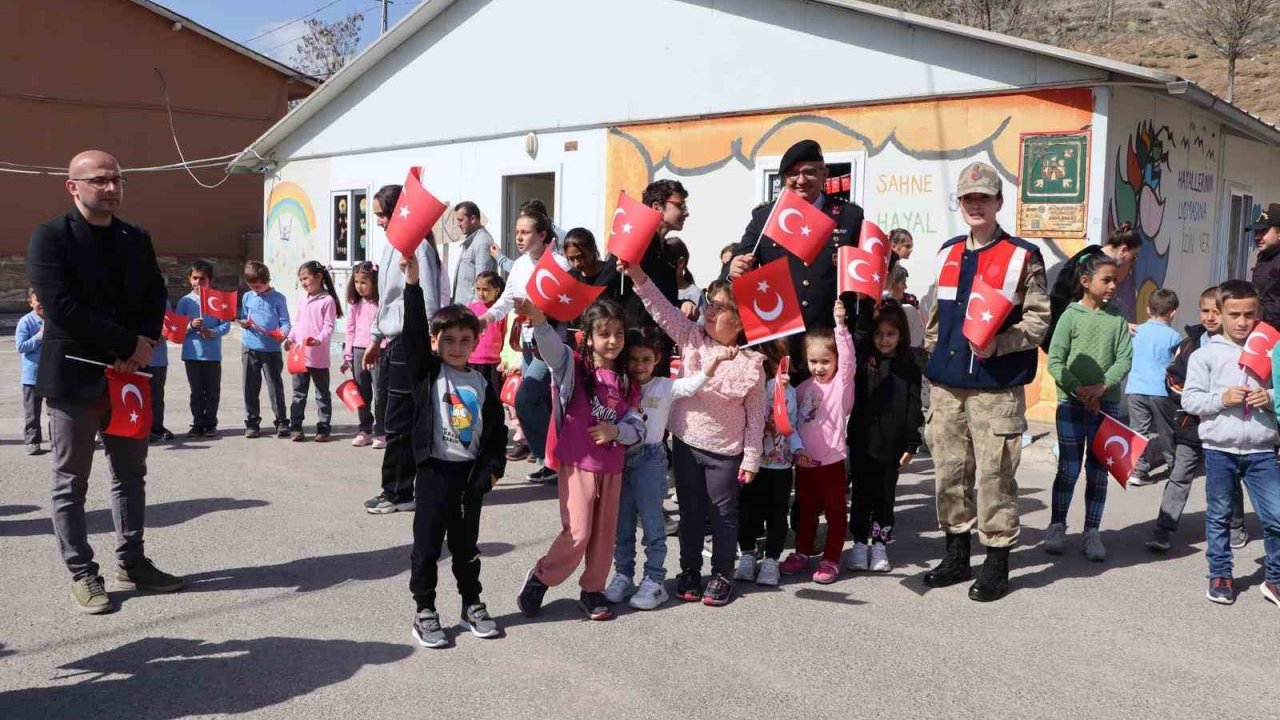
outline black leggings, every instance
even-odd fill
[[[709,521],[712,535],[711,572],[731,577],[735,556],[734,542],[737,536],[739,488],[737,477],[743,455],[727,456],[691,447],[677,437],[673,443],[676,492],[680,510],[678,531],[680,550],[680,565],[682,572],[700,573],[703,563],[704,532]]]
[[[899,474],[899,469],[896,461],[879,459],[857,454],[851,461],[852,491],[849,526],[855,542],[866,543],[871,536],[873,522],[880,524],[881,534],[879,540],[888,542],[894,521],[894,507]]]
[[[739,549],[743,552],[755,552],[757,539],[762,532],[766,532],[765,557],[778,560],[783,550],[788,530],[788,509],[793,480],[793,468],[775,469],[762,467],[752,482],[742,486],[739,507]]]

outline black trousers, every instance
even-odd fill
[[[327,434],[331,432],[332,409],[332,395],[329,387],[330,379],[330,368],[308,368],[306,373],[293,375],[293,395],[290,413],[290,429],[296,431],[302,431],[304,422],[306,401],[309,391],[314,383],[317,417],[316,434]]]
[[[384,423],[387,441],[382,464],[382,494],[395,504],[407,502],[414,498],[414,479],[417,469],[412,442],[412,430],[414,421],[413,386],[409,374],[406,353],[400,338],[392,338],[379,357],[379,376],[382,384],[386,389],[386,406]]]
[[[34,385],[23,385],[22,390],[24,414],[24,442],[29,445],[43,442],[41,419],[42,415],[43,398],[37,393]]]
[[[776,469],[762,467],[752,482],[742,486],[739,503],[739,549],[743,552],[755,552],[757,538],[765,532],[765,558],[779,559],[783,550],[788,531],[788,511],[794,472],[792,468]]]
[[[271,352],[246,349],[242,351],[242,363],[244,399],[246,412],[245,427],[249,429],[260,429],[261,418],[260,411],[260,393],[264,379],[268,390],[268,398],[274,417],[274,425],[278,430],[288,428],[289,424],[286,412],[283,377],[284,362],[282,353],[278,351]]]
[[[221,361],[200,361],[188,360],[184,362],[190,388],[190,407],[193,419],[192,427],[198,429],[217,429],[217,414],[220,398]]]
[[[899,474],[899,469],[896,461],[873,458],[863,454],[855,454],[850,464],[852,479],[852,492],[849,527],[855,542],[866,542],[871,538],[872,522],[879,523],[881,533],[878,539],[885,542],[889,541],[894,519],[894,507]]]
[[[676,437],[673,442],[673,457],[677,498],[680,508],[678,532],[680,551],[680,565],[682,572],[702,573],[704,533],[709,521],[712,535],[711,572],[731,577],[735,556],[734,544],[738,534],[738,513],[739,485],[737,477],[743,455],[727,456],[694,448]]]
[[[164,421],[165,409],[165,390],[168,366],[149,366],[143,370],[152,375],[150,382],[151,392],[152,420],[151,433],[156,434],[165,431]]]
[[[464,607],[480,601],[482,588],[479,578],[481,562],[477,545],[483,492],[470,486],[469,480],[475,463],[433,460],[416,466],[416,507],[413,525],[413,548],[411,556],[410,589],[418,609],[436,609],[438,563],[446,537],[452,561],[452,569]]]

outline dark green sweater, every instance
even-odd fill
[[[1103,402],[1118,403],[1122,397],[1121,381],[1129,372],[1132,359],[1132,346],[1127,322],[1117,309],[1109,305],[1093,311],[1076,301],[1067,308],[1055,329],[1049,348],[1048,371],[1057,384],[1059,400],[1067,400],[1077,387],[1104,383],[1107,389],[1101,398]]]

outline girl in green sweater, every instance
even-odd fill
[[[1107,493],[1108,470],[1087,452],[1104,414],[1116,417],[1121,394],[1120,382],[1130,370],[1132,349],[1127,322],[1120,312],[1109,304],[1116,288],[1117,263],[1102,253],[1083,260],[1078,267],[1077,300],[1068,307],[1055,329],[1049,348],[1048,369],[1057,386],[1059,401],[1056,417],[1059,452],[1058,470],[1053,484],[1051,523],[1046,534],[1045,549],[1049,554],[1060,555],[1064,551],[1067,516],[1075,485],[1084,458],[1086,481],[1083,552],[1090,561],[1104,561],[1107,553],[1098,533]]]

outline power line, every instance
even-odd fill
[[[325,10],[347,0],[334,0],[307,14],[289,21],[288,21],[250,38],[243,43],[247,44],[267,35],[274,33],[279,30],[307,19]]]

